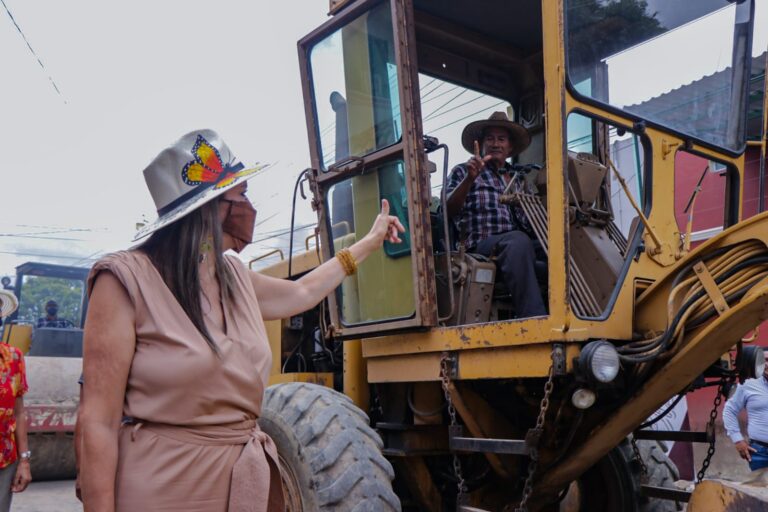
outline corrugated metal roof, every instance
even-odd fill
[[[623,109],[664,125],[679,129],[686,126],[685,131],[707,140],[716,141],[725,133],[725,128],[730,100],[730,77],[731,67],[709,75],[638,104],[627,106]],[[747,138],[760,138],[764,88],[766,52],[759,56],[753,57],[749,88],[749,98],[747,118]]]

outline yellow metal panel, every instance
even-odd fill
[[[521,345],[546,342],[557,337],[552,336],[550,328],[554,323],[548,318],[537,318],[518,321],[502,322],[453,327],[436,328],[423,332],[405,333],[364,340],[363,353],[366,358],[389,355],[485,348],[496,346]],[[567,333],[585,340],[589,333],[585,330]]]
[[[32,326],[24,324],[9,324],[4,327],[2,342],[18,348],[25,354],[30,350],[31,342]]]
[[[303,382],[321,385],[326,387],[333,388],[333,373],[310,373],[288,373],[271,375],[269,379],[269,385],[293,382]]]
[[[756,474],[762,476],[762,480],[751,484],[743,484],[719,480],[706,480],[696,486],[687,507],[687,512],[768,512],[768,482],[765,478],[768,474],[764,470]]]
[[[565,73],[564,45],[562,39],[563,15],[560,2],[542,0],[543,33],[548,35],[543,42],[545,98],[547,197],[548,225],[549,287],[550,314],[555,332],[566,332],[570,327],[566,270],[562,264],[554,263],[567,261],[566,252],[567,198],[565,194],[565,187],[564,135]]]
[[[270,375],[277,375],[281,373],[282,341],[282,320],[274,320],[265,322],[265,325],[272,356],[272,362],[270,371]]]
[[[509,378],[546,377],[551,363],[551,344],[469,350],[461,351],[455,354],[458,360],[458,380]],[[369,381],[378,383],[391,382],[439,381],[441,353],[429,353],[371,358],[367,359]],[[579,354],[579,346],[567,346],[566,351],[566,362],[568,369],[572,369],[572,359]]]
[[[343,390],[344,394],[350,397],[355,404],[363,410],[367,412],[369,405],[369,396],[368,381],[366,373],[366,368],[363,362],[361,344],[361,340],[349,340],[344,342],[343,349]]]
[[[372,383],[403,382],[414,382],[435,381],[439,380],[441,353],[429,353],[395,357],[367,359],[368,381]]]
[[[320,265],[320,258],[316,250],[313,249],[293,256],[292,270],[293,276],[303,274]],[[259,273],[273,277],[280,278],[287,278],[288,274],[288,260],[283,260],[271,266],[258,270]]]
[[[482,379],[532,377],[547,377],[551,361],[551,345],[535,345],[466,351],[459,353],[459,379]],[[571,345],[566,347],[566,363],[568,370],[572,370],[572,360],[579,354],[579,347]]]

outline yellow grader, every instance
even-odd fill
[[[82,328],[87,308],[87,296],[85,292],[85,282],[89,268],[58,265],[36,262],[27,262],[16,267],[15,284],[10,288],[19,300],[20,308],[6,320],[2,330],[2,341],[17,347],[24,351],[29,391],[24,397],[30,449],[33,453],[32,466],[34,480],[48,480],[74,478],[76,474],[74,446],[74,432],[80,389],[78,382],[82,371]],[[45,316],[44,303],[53,298],[59,303],[61,321],[54,325],[37,326],[37,318]],[[3,285],[10,286],[10,277]]]
[[[332,0],[329,20],[298,43],[312,165],[299,179],[309,183],[318,220],[317,246],[262,270],[268,275],[296,279],[367,232],[384,197],[408,229],[403,244],[386,245],[312,312],[268,324],[274,359],[261,424],[277,443],[289,510],[391,511],[408,510],[533,510],[638,511],[680,510],[691,499],[690,510],[735,510],[737,501],[768,511],[765,498],[708,481],[704,499],[672,485],[679,477],[664,448],[668,442],[703,441],[713,446],[712,432],[653,430],[653,423],[687,392],[709,385],[719,388],[715,409],[732,383],[763,374],[763,349],[742,343],[742,337],[768,318],[768,213],[744,219],[747,123],[766,124],[763,98],[757,122],[747,116],[752,102],[753,33],[755,1],[533,0]],[[542,250],[535,269],[548,307],[546,316],[519,319],[498,279],[494,261],[466,251],[447,214],[445,184],[457,128],[504,108],[531,133],[532,144],[516,158],[504,202],[524,213],[532,225],[531,237]],[[706,242],[695,229],[694,209],[715,219]],[[711,183],[720,200],[695,201],[704,183]],[[678,178],[705,170],[697,185],[685,189]],[[686,197],[687,221],[680,222],[677,197]],[[765,167],[765,136],[753,147]],[[703,480],[712,449],[695,479]]]

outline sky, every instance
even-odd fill
[[[0,87],[0,135],[4,160],[0,176],[0,275],[13,275],[15,266],[28,260],[89,267],[100,254],[129,247],[137,223],[157,217],[141,172],[157,153],[186,132],[206,127],[217,130],[244,164],[271,163],[272,168],[249,182],[249,196],[258,210],[256,241],[242,253],[246,261],[277,246],[286,247],[293,185],[299,172],[310,165],[296,42],[327,19],[327,0],[297,0],[269,2],[178,0],[115,2],[88,0],[3,0],[46,69],[40,66],[0,3],[0,64],[4,72]],[[502,101],[424,76],[419,77],[426,132],[449,144],[451,165],[468,158],[458,141],[463,125],[508,106]],[[650,5],[661,7],[665,23],[676,26],[683,21],[669,0],[651,0]],[[644,96],[657,94],[685,82],[664,83],[655,72],[648,88],[633,91]],[[316,221],[308,202],[299,199],[296,224],[303,227]],[[701,44],[713,44],[711,51],[686,52],[687,60],[698,54],[710,60],[725,42],[710,36]],[[656,64],[671,64],[667,77],[682,69],[673,58],[655,58]],[[296,234],[296,246],[303,249],[308,230]],[[440,172],[432,176],[433,193],[439,194]],[[437,152],[429,157],[442,169],[442,156]],[[764,31],[758,47],[767,45]],[[763,13],[768,0],[758,0]],[[682,8],[691,4],[675,0]],[[632,77],[628,66],[625,78]],[[708,5],[721,0],[705,0]]]
[[[299,39],[327,19],[328,2],[320,0],[292,0],[288,2],[263,2],[179,0],[116,2],[89,0],[3,0],[45,67],[44,71],[0,4],[0,64],[4,72],[0,85],[1,137],[4,159],[0,181],[2,212],[0,219],[0,275],[13,275],[15,266],[27,260],[87,266],[100,254],[128,247],[137,222],[156,218],[141,172],[157,153],[186,132],[205,127],[216,129],[243,163],[267,162],[273,164],[269,170],[249,182],[249,195],[259,211],[257,239],[289,225],[293,184],[300,171],[310,165],[296,44]],[[311,223],[314,217],[306,202],[297,214],[297,224]],[[262,253],[270,244],[261,241],[245,250],[245,257]]]

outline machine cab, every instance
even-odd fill
[[[661,2],[541,1],[537,0],[473,2],[466,0],[363,0],[331,3],[333,18],[298,43],[323,258],[327,259],[368,232],[384,197],[408,230],[404,242],[373,254],[328,300],[335,334],[351,336],[437,326],[455,326],[493,321],[522,322],[521,329],[545,333],[577,327],[618,339],[631,337],[632,322],[607,322],[613,310],[631,317],[634,300],[668,267],[687,254],[693,236],[677,196],[695,197],[696,183],[721,199],[712,222],[721,229],[741,219],[746,121],[753,54],[751,44],[755,1]],[[547,309],[546,318],[521,318],[505,304],[493,261],[464,253],[445,209],[445,185],[452,168],[470,157],[459,142],[464,125],[500,110],[530,131],[532,143],[513,159],[504,204],[523,213],[531,221],[528,235],[538,246],[537,273]],[[693,39],[705,46],[683,51]]]

